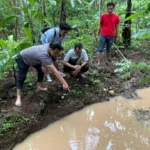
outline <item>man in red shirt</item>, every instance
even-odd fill
[[[114,36],[116,36],[116,39],[118,43],[119,37],[119,25],[120,21],[119,17],[115,14],[114,15],[113,11],[115,7],[115,4],[113,2],[109,2],[108,4],[107,2],[107,13],[103,14],[104,15],[101,15],[100,19],[100,23],[98,32],[98,36],[100,33],[100,44],[98,50],[98,65],[103,65],[104,61],[103,63],[102,59],[103,61],[102,57],[102,53],[105,45],[106,43],[106,59],[108,62],[109,58],[109,53],[112,45],[114,41]]]

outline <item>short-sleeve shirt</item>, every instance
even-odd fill
[[[73,49],[72,49],[68,51],[64,59],[65,63],[66,62],[72,61],[73,62],[77,60],[78,58],[79,62],[78,60],[79,64],[84,61],[84,62],[88,61],[88,57],[87,52],[83,49],[82,48],[82,52],[80,57],[75,54],[75,50]]]
[[[44,45],[33,46],[28,48],[21,51],[20,54],[21,55],[23,59],[26,64],[31,66],[32,64],[32,66],[40,64],[43,66],[45,66],[52,65],[55,60],[49,53],[49,44],[42,44]]]
[[[51,43],[49,44],[53,43],[52,44],[56,42],[62,43],[62,42],[64,38],[64,36],[61,36],[59,32],[60,32],[60,29],[58,28],[52,28],[48,30],[42,34],[41,39],[40,39],[42,44]],[[56,35],[55,33],[56,31]]]
[[[114,14],[115,13],[111,14],[105,13],[107,14],[103,14],[100,18],[101,32],[100,34],[104,36],[113,37],[115,33],[115,29],[118,24],[120,23],[120,19],[119,19],[118,15]]]

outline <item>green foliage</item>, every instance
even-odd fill
[[[21,43],[15,42],[12,35],[10,35],[6,41],[1,39],[0,42],[0,48],[1,46],[0,55],[0,78],[4,77],[3,76],[3,73],[8,70],[11,70],[13,66],[15,59],[15,58],[22,48],[26,48],[30,46],[32,46],[28,43]]]
[[[93,51],[93,46],[94,38],[92,36],[88,35],[82,35],[84,36],[73,38],[75,39],[71,39],[64,42],[63,45],[66,50],[67,51],[72,48],[74,48],[74,44],[78,43],[82,43],[85,50],[87,50],[88,53],[89,51],[89,53]]]
[[[0,135],[2,135],[6,132],[10,130],[13,130],[17,128],[18,127],[20,126],[18,125],[29,123],[32,121],[33,121],[34,118],[33,117],[29,117],[22,114],[23,115],[19,115],[13,116],[12,115],[5,118],[4,121],[0,122]]]
[[[122,61],[118,63],[119,62],[114,62],[115,66],[120,67],[116,69],[114,71],[116,74],[118,72],[119,73],[123,73],[129,71],[129,69],[135,66],[135,63],[125,59],[122,59],[124,60],[120,60]]]
[[[16,17],[17,16],[8,16],[10,17],[6,17],[3,21],[0,22],[0,27],[3,27],[5,25],[7,25],[5,24]]]
[[[24,31],[28,38],[31,43],[33,42],[32,35],[31,31],[27,28],[25,27],[24,26]]]
[[[89,78],[91,82],[95,85],[98,91],[103,91],[104,87],[105,87],[104,83],[98,78],[100,77],[97,77],[93,75],[94,76],[92,76]]]
[[[127,80],[131,78],[135,72],[135,71],[139,70],[142,71],[144,76],[142,78],[139,84],[141,85],[147,83],[145,82],[149,82],[149,76],[148,72],[150,71],[150,65],[144,62],[137,63],[127,60],[123,60],[119,63],[114,63],[117,68],[113,71],[116,73],[120,73],[120,78],[124,80]]]
[[[35,81],[35,77],[36,78],[34,73],[32,72],[28,72],[25,82],[25,83],[29,84],[27,85],[31,87],[35,84],[33,84],[34,82],[32,81]]]
[[[144,85],[150,84],[150,77],[148,75],[144,74],[140,80],[138,84],[141,86],[146,86]]]
[[[132,35],[133,38],[137,38],[141,39],[150,38],[150,29],[142,29],[140,30],[136,33]]]

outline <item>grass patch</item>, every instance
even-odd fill
[[[14,130],[18,127],[23,124],[26,124],[32,122],[34,119],[34,117],[29,117],[25,115],[19,115],[13,116],[11,115],[6,117],[2,120],[0,120],[0,136],[1,136],[5,133],[11,130]]]

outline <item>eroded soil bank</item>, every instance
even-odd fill
[[[35,74],[32,68],[24,88],[23,99],[23,103],[22,107],[18,108],[14,106],[15,98],[15,91],[16,91],[13,77],[9,74],[6,80],[0,82],[1,89],[0,87],[0,150],[10,150],[18,143],[25,139],[29,135],[34,132],[72,113],[81,109],[85,106],[95,103],[99,102],[108,101],[110,97],[118,95],[122,95],[128,98],[137,98],[137,95],[135,91],[138,88],[149,86],[149,83],[145,83],[143,86],[139,85],[139,82],[143,75],[143,72],[137,69],[129,79],[123,80],[120,78],[120,74],[114,72],[115,67],[111,64],[106,67],[97,67],[93,58],[87,79],[76,79],[72,77],[68,79],[66,79],[70,85],[71,91],[70,93],[63,91],[60,83],[53,78],[53,82],[49,84],[45,83],[45,85],[49,87],[48,93],[36,91],[35,84]],[[143,61],[149,63],[150,55],[145,52],[134,52],[132,53],[128,51],[126,53],[124,50],[124,55],[131,60],[137,62]],[[120,57],[116,53],[112,55],[113,59],[117,59]],[[114,94],[110,94],[110,90],[116,91]]]

